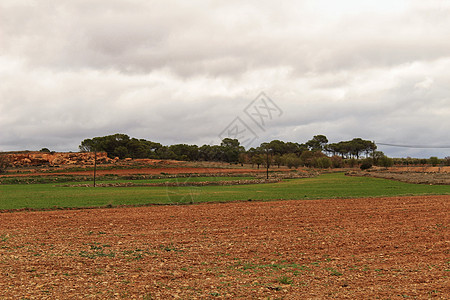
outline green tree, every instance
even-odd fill
[[[194,145],[180,144],[175,144],[177,145],[172,145],[168,148],[176,155],[176,159],[180,160],[197,161],[199,158],[199,150],[198,146]]]
[[[120,158],[121,159],[128,157],[128,149],[124,146],[119,146],[114,149],[114,155]]]
[[[280,154],[276,154],[273,156],[273,160],[274,164],[276,164],[278,167],[279,169],[282,164],[283,164],[283,160],[281,155]]]
[[[305,151],[301,154],[300,158],[304,166],[309,167],[313,167],[314,153],[314,152],[307,150],[309,151]]]
[[[247,163],[248,163],[249,159],[248,154],[246,153],[243,152],[239,153],[238,161],[241,165],[242,166]]]
[[[388,157],[385,155],[384,155],[380,158],[379,158],[377,162],[378,166],[387,167],[391,167],[393,164],[393,159]]]
[[[307,142],[306,145],[309,149],[311,151],[323,151],[325,146],[328,142],[328,139],[323,135],[315,135],[312,139]]]
[[[223,154],[223,160],[229,163],[237,163],[239,159],[239,154],[243,152],[245,152],[245,149],[242,145],[241,147],[238,139],[224,138],[222,141],[220,146],[221,146]]]
[[[351,155],[357,159],[359,159],[360,155],[364,152],[366,148],[366,144],[365,141],[360,138],[355,138],[349,142],[350,152]]]
[[[116,157],[116,148],[123,147],[127,148],[127,144],[130,139],[128,135],[124,134],[113,134],[115,135],[110,135],[102,137],[96,137],[92,139],[86,139],[82,141],[79,147],[80,151],[84,152],[103,151],[107,153],[110,158]],[[123,149],[117,151],[119,152],[123,152]],[[128,148],[127,151],[128,153]]]
[[[103,151],[107,153],[108,157],[112,158],[116,156],[125,156],[133,158],[159,158],[158,153],[164,153],[164,150],[161,150],[162,146],[160,143],[157,143],[143,139],[130,138],[127,134],[115,134],[101,137],[95,137],[91,139],[86,139],[82,141],[79,147],[80,151],[84,152]],[[126,148],[126,151],[123,149]]]
[[[284,154],[281,158],[283,162],[283,164],[287,166],[289,168],[296,168],[296,169],[301,166],[302,162],[302,161],[298,156],[293,153],[286,153],[288,154]]]
[[[429,163],[433,166],[436,166],[440,164],[440,161],[438,157],[432,156],[434,157],[430,157],[429,159]]]
[[[308,150],[308,147],[304,144],[300,144],[291,142],[287,142],[286,144],[285,142],[285,153],[293,153],[297,155],[298,156],[300,156],[303,152]]]
[[[251,162],[253,165],[256,164],[258,169],[260,168],[260,165],[264,163],[265,159],[265,158],[263,154],[256,153],[258,154],[253,154],[251,158]]]
[[[156,152],[158,158],[163,159],[177,159],[177,157],[175,153],[171,150],[170,149],[170,148],[166,146],[161,146]]]
[[[143,140],[139,140],[135,138],[131,138],[126,144],[126,145],[120,147],[125,147],[127,150],[127,155],[132,158],[148,158],[150,155],[150,150],[146,144]],[[117,152],[118,151],[116,147],[115,152]]]
[[[289,152],[288,151],[287,146],[285,142],[278,140],[273,140],[267,144],[267,146],[271,153],[275,155],[282,155]]]
[[[333,143],[326,146],[326,151],[330,152],[333,156],[336,155],[340,155],[342,159],[349,157],[351,152],[350,142],[348,141],[342,141],[338,143]]]
[[[199,147],[199,159],[205,161],[213,161],[212,149],[211,145],[206,145],[206,144]]]
[[[370,141],[359,138],[355,138],[350,141],[343,141],[336,143],[329,144],[325,146],[325,150],[330,153],[334,156],[338,154],[343,158],[349,158],[354,157],[358,159],[363,153],[367,157],[373,154],[377,147],[376,144]]]
[[[385,157],[384,153],[381,151],[374,151],[372,155],[373,163],[375,165],[379,165],[379,161],[384,157]]]
[[[309,167],[318,167],[322,168],[323,167],[327,168],[332,165],[331,164],[331,160],[323,153],[319,151],[304,151],[300,157],[301,161],[302,161],[304,166]],[[325,158],[327,159],[325,163]]]

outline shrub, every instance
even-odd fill
[[[441,161],[437,158],[439,157],[430,157],[429,159],[429,163],[433,166],[437,166],[440,162]]]
[[[348,166],[352,168],[356,165],[357,165],[357,160],[354,158],[350,158],[352,159],[348,159],[345,161]]]
[[[421,165],[426,165],[428,162],[428,160],[424,158],[423,158],[419,160]]]
[[[313,162],[314,167],[321,168],[327,168],[331,167],[332,163],[330,158],[328,157],[319,157],[314,159]]]
[[[9,158],[5,155],[1,155],[0,153],[0,174],[5,172],[6,170],[9,166]]]
[[[303,162],[304,166],[309,167],[327,168],[331,166],[331,160],[323,153],[319,151],[304,151],[300,156],[301,161]]]
[[[290,168],[297,168],[302,164],[302,160],[294,154],[292,153],[288,154],[286,154],[282,156],[282,159],[286,165],[287,166]]]
[[[335,155],[330,158],[331,159],[332,167],[335,168],[341,168],[343,165],[343,161],[342,157]]]
[[[363,162],[360,167],[361,170],[366,170],[371,168],[372,166],[372,164],[371,163],[366,161],[367,162]]]
[[[446,157],[445,157],[444,161],[444,165],[446,166],[450,166],[450,156]]]
[[[393,159],[386,156],[381,157],[378,161],[378,165],[384,167],[391,167],[393,164]]]
[[[314,153],[312,151],[306,150],[308,151],[303,151],[303,152],[300,156],[300,158],[304,166],[308,167],[312,167],[313,165]]]

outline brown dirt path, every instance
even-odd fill
[[[182,206],[164,206],[66,211],[0,213],[0,299],[176,299],[322,299],[326,298],[347,299],[449,299],[450,292],[450,196],[426,196],[364,199],[305,200],[265,202],[247,202]]]

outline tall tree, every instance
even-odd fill
[[[240,146],[240,141],[239,143],[238,139],[224,138],[221,143],[221,149],[222,147],[224,161],[231,163],[237,163],[239,159],[239,154],[243,152],[245,152],[245,148],[242,146]]]
[[[312,139],[307,142],[306,141],[306,146],[312,151],[323,151],[325,146],[328,142],[328,139],[323,135],[315,135]]]

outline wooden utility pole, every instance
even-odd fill
[[[96,164],[97,160],[97,151],[95,151],[94,154],[94,177],[93,186],[96,187],[96,168],[97,162]]]

